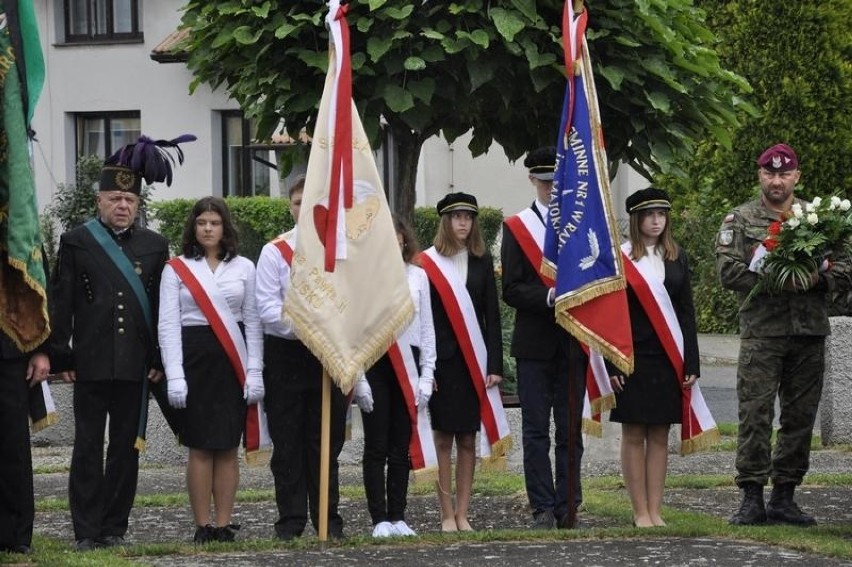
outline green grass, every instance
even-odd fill
[[[415,547],[431,546],[442,547],[455,543],[559,541],[586,539],[709,537],[753,542],[852,561],[852,545],[848,526],[818,526],[807,529],[774,525],[740,527],[730,526],[724,518],[678,508],[666,508],[665,517],[669,525],[651,531],[630,527],[632,514],[621,475],[584,478],[584,514],[617,526],[573,531],[496,530],[453,534],[429,533],[407,539],[375,540],[368,535],[351,537],[342,542],[329,542],[329,547],[357,548],[370,546]],[[34,542],[36,553],[29,560],[39,565],[64,566],[125,567],[141,565],[144,557],[176,555],[186,556],[198,554],[198,550],[189,543],[142,544],[131,546],[123,550],[104,550],[83,554],[74,553],[67,542],[36,535]],[[523,475],[513,473],[476,473],[473,496],[500,496],[525,499]],[[304,538],[285,543],[273,539],[237,541],[233,544],[212,544],[204,548],[204,553],[245,552],[264,552],[277,549],[317,550],[316,538]],[[731,475],[690,475],[668,475],[666,489],[713,490],[736,490]],[[188,497],[184,492],[137,496],[135,507],[189,507]],[[817,487],[852,486],[852,472],[836,474],[815,473],[807,475],[804,485]],[[237,496],[239,502],[272,502],[274,498],[273,490],[240,490]],[[60,512],[69,510],[67,499],[47,498],[36,501],[38,511]],[[365,500],[363,487],[359,484],[341,486],[341,498],[357,501]],[[433,482],[411,483],[409,493],[414,496],[430,496],[435,490]],[[736,435],[736,425],[723,423],[720,427],[724,442]],[[0,564],[20,563],[21,556],[0,554]],[[838,449],[849,451],[849,446]]]

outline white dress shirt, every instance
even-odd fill
[[[283,302],[290,284],[290,267],[284,260],[280,251],[272,242],[264,245],[258,260],[256,278],[257,306],[264,333],[269,335],[292,340],[297,340],[292,319],[282,317]],[[295,249],[296,233],[295,227],[292,231],[281,235],[291,247]]]
[[[411,323],[401,335],[411,345],[420,348],[420,377],[433,378],[436,361],[436,340],[432,315],[429,282],[426,272],[420,267],[410,264],[406,264],[407,277],[412,299],[414,304],[414,317]]]
[[[177,275],[173,268],[167,264],[163,270],[160,288],[158,336],[165,372],[168,378],[184,378],[181,327],[209,325],[207,318],[198,306],[190,291]],[[255,267],[249,259],[238,255],[229,261],[220,263],[212,274],[220,292],[225,298],[234,318],[244,324],[249,369],[263,369],[262,330],[256,306]],[[185,260],[189,262],[206,262],[204,258]]]

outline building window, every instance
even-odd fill
[[[64,7],[65,35],[66,42],[71,43],[126,41],[139,41],[143,39],[140,20],[139,0],[63,0]]]
[[[124,145],[136,142],[141,134],[141,120],[139,111],[126,111],[124,112],[96,113],[81,113],[76,115],[76,157],[96,155],[107,158]]]
[[[269,196],[271,187],[273,174],[277,169],[275,154],[270,149],[251,147],[256,134],[256,129],[250,121],[245,119],[240,111],[227,111],[222,113],[222,134],[223,146],[222,150],[223,192],[224,196],[253,196],[260,195]]]

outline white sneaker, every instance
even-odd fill
[[[405,521],[395,521],[392,525],[398,535],[403,536],[416,536],[416,532],[415,532],[407,525]]]
[[[376,538],[387,537],[391,536],[396,535],[394,527],[390,522],[384,521],[376,524],[372,533],[372,537]]]

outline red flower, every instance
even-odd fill
[[[768,231],[769,235],[776,236],[781,232],[782,228],[782,221],[776,221],[769,224]]]
[[[764,239],[763,244],[767,251],[772,252],[778,245],[778,240],[773,237],[769,237],[769,238]]]

